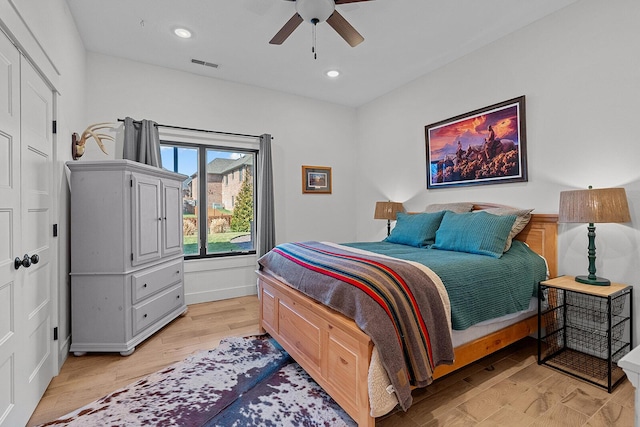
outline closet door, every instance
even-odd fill
[[[24,275],[14,268],[14,258],[18,255],[21,248],[20,181],[20,115],[19,52],[0,31],[0,426],[20,425],[18,415],[16,393],[21,387],[22,381],[16,367],[24,339],[17,313],[21,306]]]
[[[53,250],[52,246],[53,138],[52,128],[53,106],[53,92],[31,65],[22,56],[21,61],[21,213],[22,220],[21,227],[22,250],[18,255],[22,257],[27,256],[31,262],[30,267],[20,267],[24,276],[23,299],[17,315],[24,328],[24,346],[17,364],[19,374],[26,382],[24,395],[20,397],[20,405],[25,405],[30,416],[46,389],[56,370],[55,363],[56,359],[51,351],[57,347],[53,343],[53,303],[52,286],[53,266],[52,262]]]
[[[52,323],[51,272],[50,264],[51,250],[52,133],[51,129],[53,96],[51,91],[31,66],[22,57],[4,35],[0,35],[0,426],[25,425],[53,376],[55,370],[53,353]]]

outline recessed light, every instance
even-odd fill
[[[335,78],[339,76],[340,74],[341,73],[337,70],[330,70],[326,72],[326,75],[331,78]]]
[[[188,30],[187,29],[178,27],[179,28],[175,28],[173,32],[174,32],[175,35],[181,38],[187,39],[192,37],[192,33]]]

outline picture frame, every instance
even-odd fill
[[[332,194],[332,178],[331,167],[317,166],[312,166],[302,165],[302,190],[303,194]]]
[[[432,189],[462,186],[520,182],[527,182],[525,96],[520,96],[425,126],[426,162],[427,188]]]

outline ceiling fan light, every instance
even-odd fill
[[[324,22],[332,15],[335,9],[335,4],[334,0],[296,0],[296,11],[305,21],[310,22],[317,20],[316,22]]]
[[[331,78],[337,78],[340,74],[341,73],[337,70],[330,70],[326,72],[326,75]]]

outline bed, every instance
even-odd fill
[[[326,306],[290,286],[277,272],[262,269],[257,271],[260,306],[260,326],[279,342],[291,355],[359,425],[371,427],[375,425],[375,419],[371,414],[370,397],[371,375],[370,368],[375,365],[376,354],[371,337],[362,331],[353,320]],[[479,330],[480,336],[467,337],[455,345],[453,364],[439,364],[432,373],[432,379],[441,377],[534,333],[537,328],[537,317],[532,309],[501,318],[501,323],[482,322],[470,329]],[[557,215],[547,214],[532,214],[526,226],[514,238],[526,243],[530,249],[545,258],[549,277],[557,277]],[[491,204],[474,204],[472,210],[477,211],[504,208],[504,206]]]

